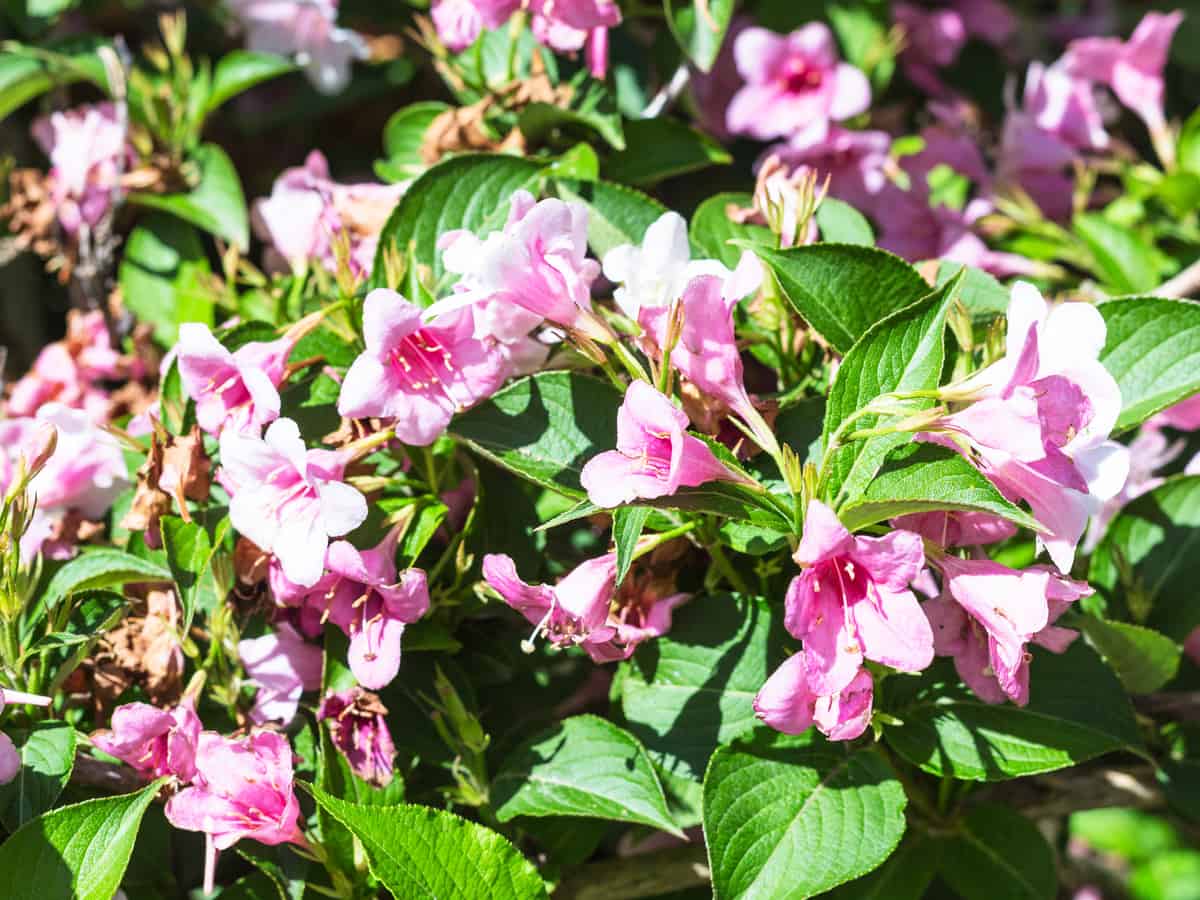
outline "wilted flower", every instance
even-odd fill
[[[317,719],[327,722],[334,745],[345,758],[354,772],[365,781],[380,787],[385,786],[393,780],[393,764],[396,751],[386,722],[387,709],[376,695],[356,687],[350,690],[327,694],[318,708]]]
[[[366,42],[356,32],[336,26],[338,0],[229,0],[230,9],[246,28],[248,49],[292,58],[304,68],[311,83],[322,93],[331,94],[340,92],[349,81],[352,60],[367,58]]]
[[[320,578],[330,537],[339,537],[357,528],[367,518],[366,500],[359,491],[343,482],[345,459],[337,452],[306,448],[294,421],[280,418],[271,424],[262,439],[225,430],[221,438],[222,482],[231,495],[230,516],[233,527],[265,551],[274,553],[288,579],[300,585],[311,586]]]
[[[114,105],[106,102],[53,113],[34,122],[32,130],[35,139],[51,160],[51,195],[60,225],[67,234],[75,235],[82,226],[95,227],[110,208],[123,166],[123,156],[128,154],[126,138]]]
[[[113,712],[110,729],[92,734],[92,744],[103,752],[119,759],[153,778],[169,775],[187,783],[196,776],[196,755],[202,727],[191,698],[186,698],[170,712],[141,702],[122,705]]]
[[[271,720],[289,723],[296,713],[300,697],[304,691],[317,689],[321,685],[323,654],[320,647],[305,642],[302,636],[289,624],[277,623],[274,632],[255,639],[241,640],[238,645],[238,654],[247,676],[258,687],[255,703],[249,714],[252,721],[259,725]]]
[[[814,724],[822,733],[834,740],[851,740],[860,736],[870,723],[873,701],[873,682],[870,674],[861,667],[845,687],[832,694],[816,695],[810,687],[807,662],[803,650],[789,657],[768,679],[756,695],[753,704],[756,716],[773,729],[787,734],[801,734]]]

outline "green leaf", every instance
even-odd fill
[[[28,822],[0,846],[0,879],[8,883],[1,886],[5,900],[43,900],[50,897],[70,897],[76,900],[111,900],[118,888],[129,861],[142,817],[163,783],[157,781],[136,793],[87,801],[54,810]]]
[[[1158,816],[1140,810],[1119,808],[1101,808],[1072,813],[1069,820],[1069,837],[1085,842],[1096,851],[1117,856],[1132,863],[1151,858],[1182,845],[1181,837],[1173,826]]]
[[[156,339],[165,345],[173,345],[177,340],[178,326],[184,322],[198,322],[213,326],[214,297],[210,285],[211,270],[207,254],[196,229],[185,222],[162,213],[153,213],[142,220],[129,235],[119,269],[119,281],[124,305],[141,320],[154,326]]]
[[[1197,896],[1197,886],[1200,882],[1200,852],[1190,849],[1180,849],[1163,854],[1140,865],[1130,875],[1128,884],[1130,895],[1135,900],[1194,900]]]
[[[14,110],[57,85],[64,86],[81,80],[90,82],[103,90],[107,90],[107,80],[102,62],[97,52],[100,47],[111,46],[109,41],[93,36],[79,36],[51,43],[44,47],[31,48],[8,44],[0,55],[0,118],[5,118]]]
[[[905,830],[905,791],[882,756],[870,748],[848,754],[846,745],[831,744],[813,735],[806,742],[785,739],[772,746],[763,741],[722,747],[712,756],[704,780],[704,825],[715,897],[803,900],[865,874],[879,865],[893,852]]]
[[[692,217],[689,229],[689,237],[692,244],[703,256],[721,261],[727,268],[733,269],[737,264],[743,251],[742,246],[754,243],[770,246],[779,243],[776,237],[766,226],[737,223],[730,219],[727,212],[728,208],[749,209],[753,204],[753,196],[748,193],[721,193],[707,198],[699,205]],[[736,245],[734,241],[741,241],[742,245]]]
[[[822,436],[824,452],[821,495],[834,501],[835,508],[863,494],[891,451],[911,440],[910,433],[890,434],[846,442],[850,435],[844,435],[840,446],[830,446],[842,423],[884,393],[936,389],[940,379],[944,358],[944,329],[946,313],[958,282],[951,281],[904,309],[873,325],[845,356],[830,390]],[[882,417],[872,414],[864,415],[850,426],[850,433],[879,425]],[[928,407],[932,401],[920,401],[909,406],[910,410]]]
[[[828,900],[921,900],[937,874],[942,855],[942,846],[936,841],[925,836],[914,838],[911,832],[884,864],[866,876],[844,884],[828,893]]]
[[[198,181],[189,192],[172,194],[133,193],[128,198],[130,202],[170,213],[231,243],[243,251],[249,248],[249,220],[241,183],[235,168],[225,151],[215,144],[202,144],[195,151],[191,161],[198,169]]]
[[[517,380],[480,405],[455,418],[450,430],[495,463],[533,482],[571,496],[582,496],[578,475],[585,462],[595,454],[611,447],[616,435],[616,413],[622,398],[609,383],[576,372],[546,371]]]
[[[815,214],[821,241],[849,245],[874,246],[875,240],[874,233],[868,220],[851,205],[835,198],[827,197],[819,205]]]
[[[1188,172],[1200,174],[1200,109],[1197,109],[1186,119],[1180,133],[1178,144],[1177,160],[1179,167]]]
[[[263,872],[255,872],[238,879],[232,884],[221,888],[212,896],[221,900],[288,900],[274,880]]]
[[[729,27],[735,5],[734,0],[663,0],[667,24],[680,47],[691,61],[703,72],[709,72],[715,63]]]
[[[1034,823],[1007,806],[988,804],[974,807],[961,820],[959,833],[946,842],[942,858],[941,875],[963,900],[1052,900],[1057,895],[1058,881],[1054,853]]]
[[[617,564],[615,584],[621,585],[633,561],[633,554],[645,524],[651,512],[650,507],[640,506],[627,506],[615,510],[613,514],[612,534],[617,558]]]
[[[315,787],[310,789],[316,801],[358,837],[365,850],[371,871],[395,897],[412,898],[479,900],[535,900],[546,897],[545,888],[535,867],[500,834],[448,812],[418,805],[364,806],[340,800]]]
[[[572,108],[565,108],[551,103],[541,102],[530,103],[523,108],[517,118],[518,127],[527,140],[533,143],[541,143],[555,136],[561,141],[573,139],[594,141],[597,136],[617,151],[626,149],[626,138],[621,118],[607,90],[594,82],[592,89],[587,92],[582,103]]]
[[[1177,641],[1183,641],[1200,622],[1200,594],[1196,591],[1200,545],[1200,476],[1176,476],[1127,505],[1110,524],[1102,540],[1091,557],[1088,581],[1102,592],[1111,605],[1124,604],[1132,616]]]
[[[113,587],[132,582],[168,582],[172,580],[170,571],[158,563],[112,548],[103,548],[84,552],[58,570],[44,591],[44,603],[50,609],[62,598],[70,594],[93,589]]]
[[[668,178],[701,170],[714,165],[726,165],[732,162],[732,156],[722,145],[703,133],[681,122],[667,118],[633,120],[624,125],[628,148],[608,156],[603,166],[604,176],[613,181],[638,186],[650,186]]]
[[[1035,648],[1030,673],[1031,694],[1028,706],[986,704],[967,689],[947,662],[940,661],[920,676],[889,678],[885,687],[895,692],[881,706],[903,723],[886,729],[886,740],[901,756],[931,773],[969,780],[998,780],[1052,771],[1077,764],[1114,750],[1141,747],[1141,739],[1127,695],[1112,671],[1081,641],[1076,641],[1062,656]]]
[[[1121,391],[1122,409],[1115,431],[1131,429],[1156,413],[1200,391],[1200,302],[1144,297],[1109,300],[1098,307],[1107,325],[1107,339],[1099,360],[1116,380]]]
[[[211,89],[205,109],[210,113],[229,100],[260,83],[297,70],[296,65],[284,56],[238,49],[227,54],[219,60],[215,68]]]
[[[649,756],[635,737],[610,722],[593,715],[580,715],[566,719],[526,742],[509,755],[492,781],[491,796],[497,819],[503,823],[519,816],[570,816],[630,822],[681,835],[669,812],[664,794]]]
[[[555,180],[556,191],[563,200],[585,203],[589,210],[588,243],[594,254],[601,258],[614,247],[626,244],[640,244],[647,228],[667,211],[666,207],[635,189],[605,181],[579,182],[561,180]]]
[[[469,154],[448,159],[429,169],[410,186],[389,218],[381,233],[371,284],[375,287],[382,286],[384,254],[390,251],[405,255],[411,241],[415,246],[415,258],[419,264],[429,266],[433,274],[433,283],[437,284],[445,273],[440,252],[436,248],[438,238],[448,230],[463,229],[481,236],[504,225],[508,215],[510,198],[518,189],[535,190],[540,168],[531,161],[509,155]]]
[[[727,482],[712,482],[696,487],[682,488],[672,495],[640,502],[653,508],[672,509],[695,513],[702,513],[747,522],[762,528],[792,532],[791,512],[788,506],[788,499],[743,485]]]
[[[417,177],[429,167],[421,153],[426,133],[436,118],[452,107],[442,101],[427,101],[412,104],[399,110],[390,117],[384,128],[383,139],[385,158],[376,163],[376,173],[385,180],[395,182]]]
[[[674,612],[672,630],[662,638],[641,645],[631,660],[620,664],[617,685],[625,726],[642,741],[658,765],[672,775],[699,780],[714,749],[749,732],[756,723],[752,700],[782,658],[783,628],[764,599],[725,594],[701,595]]]
[[[936,279],[937,286],[941,286],[961,272],[963,273],[958,299],[972,316],[979,319],[990,319],[1006,314],[1009,305],[1010,297],[1008,289],[990,274],[980,269],[944,260],[939,263]]]
[[[1180,815],[1194,822],[1200,821],[1200,760],[1179,760],[1169,759],[1161,762],[1157,775],[1157,779],[1170,806]],[[1162,827],[1166,824],[1160,819],[1147,816]]]
[[[200,523],[186,522],[175,516],[163,516],[161,520],[162,542],[181,603],[183,615],[181,633],[188,634],[196,611],[198,594],[202,578],[208,572],[213,553],[211,541],[206,529]]]
[[[887,316],[912,305],[929,294],[930,287],[915,269],[898,257],[879,249],[848,244],[820,243],[781,250],[759,245],[750,247],[773,271],[784,295],[801,316],[839,352],[845,354],[872,328]]]
[[[50,809],[66,785],[74,766],[76,741],[74,728],[69,723],[58,721],[47,721],[36,724],[31,730],[10,732],[21,756],[21,767],[14,779],[0,787],[0,819],[8,832],[14,832],[26,822]]]
[[[1076,233],[1084,242],[1094,257],[1097,273],[1103,282],[1119,293],[1136,293],[1148,291],[1158,284],[1158,266],[1154,248],[1129,228],[1113,224],[1098,214],[1087,213],[1074,216],[1073,227]]]
[[[1151,629],[1119,621],[1109,621],[1091,616],[1085,616],[1078,622],[1088,641],[1112,668],[1130,693],[1141,694],[1159,690],[1176,675],[1182,655],[1182,648],[1169,638]]]
[[[852,531],[902,515],[939,510],[978,511],[1000,516],[1022,527],[1040,530],[1034,518],[1007,500],[986,477],[960,455],[944,447],[926,444],[910,444],[894,452],[860,498],[843,507],[839,514],[844,525]]]

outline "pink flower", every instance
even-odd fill
[[[350,80],[352,60],[366,58],[368,54],[366,43],[356,32],[336,26],[337,0],[230,0],[229,7],[247,30],[247,49],[290,57],[305,69],[311,84],[324,94],[339,93]]]
[[[274,263],[273,268],[296,269],[310,262],[317,263],[333,273],[337,268],[336,244],[340,241],[349,241],[349,270],[356,276],[363,276],[372,270],[380,232],[403,192],[404,186],[372,183],[341,184],[331,179],[327,160],[315,149],[306,158],[304,165],[286,170],[276,179],[270,196],[255,201],[253,212],[254,229],[284,264]]]
[[[433,305],[426,313],[427,318],[460,306],[484,304],[521,309],[532,316],[522,319],[523,334],[543,319],[602,341],[612,340],[607,328],[591,313],[590,288],[601,269],[597,261],[586,258],[588,212],[585,206],[552,198],[536,202],[531,194],[522,190],[513,194],[507,225],[482,240],[467,231],[449,231],[438,240],[446,270],[462,275],[455,294]]]
[[[422,310],[391,289],[373,289],[363,306],[363,325],[366,348],[348,370],[338,400],[338,413],[349,418],[379,417],[395,421],[396,436],[405,443],[424,446],[431,443],[444,432],[452,417],[493,393],[502,384],[508,366],[492,344],[474,339],[472,318],[460,310],[446,314],[425,325],[422,321]]]
[[[278,733],[256,729],[243,738],[228,738],[209,731],[201,732],[196,760],[196,775],[193,784],[173,796],[166,805],[166,816],[173,826],[185,830],[206,832],[216,850],[226,850],[242,839],[249,838],[270,846],[288,842],[305,843],[298,823],[299,807],[294,791],[292,753],[286,738]]]
[[[689,282],[682,295],[683,325],[670,356],[671,364],[702,391],[722,402],[752,423],[757,416],[744,384],[743,367],[733,327],[732,311],[737,302],[757,289],[762,277],[761,265],[749,253],[743,255],[735,272],[726,280],[713,275],[698,276]],[[668,343],[671,316],[669,308],[643,308],[639,314],[639,322],[658,352]]]
[[[34,416],[45,403],[58,402],[68,407],[85,410],[94,422],[103,423],[108,419],[109,397],[101,382],[126,378],[130,374],[119,353],[112,348],[103,315],[98,309],[89,312],[73,311],[68,314],[67,336],[62,340],[51,343],[41,350],[30,371],[14,384],[6,406],[8,417]]]
[[[260,434],[263,426],[278,418],[280,410],[279,385],[285,380],[288,357],[307,327],[271,342],[250,342],[231,352],[222,345],[205,325],[198,323],[183,323],[179,329],[179,339],[175,349],[176,361],[185,393],[195,401],[197,422],[206,433],[218,436],[226,430],[253,435]]]
[[[738,72],[734,50],[738,36],[749,27],[753,26],[752,18],[739,13],[733,18],[712,68],[706,73],[694,68],[690,70],[688,87],[697,110],[699,123],[705,132],[723,141],[731,140],[733,136],[726,127],[726,112],[730,103],[742,85],[742,78]]]
[[[484,28],[493,29],[501,27],[521,5],[520,0],[434,0],[431,15],[440,40],[453,52],[460,52],[473,43]]]
[[[186,698],[170,712],[145,703],[131,703],[120,706],[113,712],[110,730],[98,732],[92,736],[92,744],[103,752],[119,759],[153,778],[170,775],[186,783],[196,776],[196,754],[202,725],[195,712],[193,699]]]
[[[968,34],[985,42],[999,47],[1008,42],[1018,29],[1019,21],[1009,7],[1000,0],[950,0],[949,5],[959,13],[965,23]]]
[[[6,733],[0,732],[0,785],[8,784],[15,779],[22,767],[21,757],[12,740]]]
[[[791,634],[804,642],[808,687],[814,695],[837,695],[851,684],[866,658],[902,671],[919,672],[928,666],[934,653],[931,628],[908,584],[918,577],[924,565],[924,549],[919,535],[899,530],[879,538],[855,537],[845,529],[830,509],[815,499],[809,503],[802,539],[793,559],[804,568],[792,581],[787,592],[785,625]]]
[[[1084,38],[1071,42],[1063,59],[1063,64],[1072,75],[1110,86],[1122,103],[1141,117],[1152,133],[1161,131],[1165,126],[1163,107],[1164,88],[1163,73],[1171,41],[1183,18],[1181,10],[1166,14],[1151,12],[1145,15],[1127,42],[1114,38]]]
[[[845,687],[835,693],[824,695],[814,694],[809,685],[808,664],[803,650],[789,657],[767,680],[754,698],[753,704],[756,716],[773,729],[788,734],[802,734],[815,723],[819,731],[833,740],[851,740],[860,736],[870,723],[873,703],[873,682],[870,673],[861,667]]]
[[[1055,652],[1063,652],[1078,634],[1052,624],[1074,600],[1093,593],[1086,584],[1075,582],[1040,566],[1019,572],[988,560],[964,560],[947,556],[937,561],[945,580],[946,591],[940,598],[926,602],[924,609],[934,627],[936,653],[954,656],[959,677],[985,702],[1000,703],[1006,698],[1025,706],[1029,696],[1029,657],[1025,646],[1033,641]]]
[[[344,540],[330,545],[325,562],[327,573],[309,589],[280,599],[290,605],[301,605],[320,622],[329,621],[341,628],[350,638],[349,665],[357,680],[366,687],[377,690],[386,687],[395,677],[400,666],[402,638],[405,626],[420,619],[429,609],[430,601],[425,572],[419,569],[410,569],[398,576],[395,557],[399,532],[393,529],[375,549],[360,551]]]
[[[1028,67],[1024,91],[1023,109],[1038,127],[1060,138],[1078,150],[1102,150],[1108,147],[1109,139],[1090,83],[1071,74],[1069,68],[1061,62],[1047,68],[1040,63],[1034,62]]]
[[[623,21],[616,0],[531,0],[528,4],[532,14],[531,26],[534,36],[542,43],[559,52],[575,52],[587,46],[588,68],[593,77],[604,79],[607,72],[607,30]]]
[[[776,154],[785,164],[802,169],[810,169],[816,174],[819,185],[829,178],[829,195],[848,203],[864,213],[873,214],[876,198],[887,182],[885,167],[889,162],[890,135],[881,131],[854,131],[831,125],[825,133],[801,132],[786,143],[772,146],[767,153]]]
[[[275,553],[286,576],[298,585],[311,586],[320,578],[329,538],[343,535],[360,526],[367,516],[366,500],[360,492],[342,481],[345,462],[340,453],[306,448],[296,425],[291,419],[279,419],[269,426],[263,439],[226,430],[221,437],[222,482],[231,493],[230,516],[233,527],[266,552]]]
[[[238,654],[247,676],[258,688],[254,705],[249,714],[251,721],[259,725],[271,720],[289,723],[296,714],[300,697],[305,690],[317,690],[321,685],[323,656],[321,648],[304,641],[303,637],[289,624],[279,622],[274,631],[256,639],[241,640],[238,645]]]
[[[967,27],[960,12],[952,9],[928,9],[909,3],[898,3],[893,6],[893,19],[903,30],[904,48],[900,58],[908,79],[926,92],[935,96],[946,95],[950,92],[935,70],[954,64],[967,39]]]
[[[356,687],[351,690],[328,694],[323,698],[317,713],[318,720],[327,722],[334,746],[345,757],[351,768],[360,778],[381,788],[393,781],[393,765],[396,751],[386,721],[387,710],[375,695]]]
[[[604,508],[610,508],[639,499],[650,499],[672,495],[681,487],[698,485],[715,480],[738,480],[737,476],[722,465],[704,442],[687,434],[688,416],[667,398],[645,382],[638,380],[630,385],[618,414],[617,450],[603,452],[589,460],[581,474],[581,481],[592,503]]]
[[[1125,505],[1162,484],[1166,478],[1157,472],[1181,455],[1185,446],[1183,441],[1170,441],[1154,424],[1161,414],[1145,424],[1134,439],[1128,445],[1129,470],[1122,489],[1109,499],[1093,514],[1083,546],[1084,552],[1091,552],[1099,544],[1108,526]]]
[[[112,103],[101,103],[53,113],[35,120],[32,129],[33,137],[51,160],[51,197],[60,225],[68,235],[75,235],[81,226],[94,227],[108,211],[123,168],[124,159],[130,152],[115,108]]]
[[[748,28],[737,37],[734,50],[738,70],[746,83],[734,97],[727,111],[726,121],[729,131],[766,140],[791,136],[810,129],[822,133],[831,120],[844,120],[865,111],[870,104],[870,87],[865,75],[855,67],[839,61],[832,33],[823,23],[811,23],[785,36],[757,27]]]
[[[518,577],[512,558],[501,554],[489,554],[483,561],[483,576],[508,604],[535,624],[535,629],[522,648],[531,653],[534,639],[543,634],[557,649],[580,645],[596,663],[605,663],[629,658],[641,641],[662,635],[670,629],[673,609],[688,599],[688,594],[675,594],[661,598],[654,594],[625,591],[615,598],[615,553],[585,561],[561,579],[555,586],[527,584]]]
[[[973,401],[965,408],[944,418],[929,438],[965,453],[1007,496],[1026,500],[1045,531],[1037,537],[1061,571],[1069,571],[1089,516],[1122,488],[1128,471],[1128,450],[1107,439],[1122,408],[1119,387],[1097,359],[1105,343],[1106,326],[1097,309],[1086,303],[1065,303],[1051,310],[1034,286],[1020,281],[1012,288],[1006,356],[943,394],[946,399]]]
[[[1159,413],[1147,422],[1147,426],[1158,427],[1166,426],[1181,431],[1189,432],[1200,429],[1200,393],[1169,407]]]
[[[986,513],[969,511],[933,511],[902,516],[891,520],[890,524],[895,528],[915,532],[925,539],[945,548],[983,545],[1000,542],[1017,534],[1017,527],[1007,520]]]

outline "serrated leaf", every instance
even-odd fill
[[[758,244],[750,247],[774,273],[784,295],[799,314],[839,352],[845,354],[874,326],[886,317],[929,296],[930,287],[915,269],[898,257],[879,249],[848,244],[819,243],[782,250]]]
[[[617,564],[615,583],[619,586],[623,581],[633,561],[633,554],[651,510],[643,506],[627,506],[614,510],[612,529],[613,543],[615,547]]]
[[[51,808],[69,779],[74,765],[76,741],[74,728],[69,723],[58,721],[47,721],[36,724],[31,730],[12,731],[10,735],[14,740],[21,757],[21,767],[14,779],[0,787],[0,820],[8,832],[15,832],[21,825]]]
[[[699,780],[714,749],[749,732],[756,723],[752,700],[782,658],[783,629],[764,599],[725,594],[699,595],[674,612],[671,631],[660,639],[642,644],[629,662],[621,663],[618,681],[621,709],[627,728],[642,741],[658,765],[670,774]]]
[[[1200,622],[1200,594],[1196,589],[1200,568],[1200,476],[1176,476],[1127,505],[1110,524],[1090,560],[1088,580],[1109,601],[1111,617],[1113,606],[1125,606],[1132,617],[1178,641],[1183,641]]]
[[[874,233],[868,220],[851,205],[835,198],[826,197],[818,206],[815,215],[821,241],[841,244],[858,245],[870,247],[875,243]]]
[[[129,202],[170,213],[231,243],[243,251],[249,247],[249,219],[241,182],[233,163],[223,149],[214,144],[203,144],[194,151],[191,161],[198,170],[198,182],[189,192],[175,194],[133,193],[128,196]]]
[[[863,875],[880,865],[894,850],[905,830],[905,791],[879,752],[870,749],[848,752],[845,745],[830,744],[812,733],[805,741],[785,740],[773,747],[764,740],[719,748],[710,761],[704,783],[704,825],[715,898],[752,897],[764,899],[803,900]]]
[[[734,0],[662,0],[667,24],[680,47],[691,61],[703,72],[709,72],[716,61],[730,24],[735,6]]]
[[[778,238],[767,228],[761,225],[737,223],[730,219],[727,212],[730,208],[749,209],[753,207],[753,196],[748,193],[720,193],[705,199],[697,208],[692,217],[689,228],[689,239],[700,255],[718,260],[732,270],[737,264],[743,251],[742,247],[752,243],[759,243],[768,246],[778,243]],[[742,245],[736,245],[733,241],[740,241]]]
[[[578,475],[586,461],[600,451],[610,448],[616,429],[616,413],[622,398],[611,385],[588,375],[564,371],[546,371],[517,380],[480,405],[454,418],[450,431],[468,442],[474,449],[501,466],[533,482],[571,496],[582,496]]]
[[[372,873],[395,897],[412,898],[478,900],[535,900],[546,897],[545,887],[536,869],[502,835],[445,811],[417,805],[361,806],[334,797],[317,788],[309,788],[318,804],[354,833],[363,844]]]
[[[210,538],[205,528],[200,523],[186,522],[175,516],[163,516],[161,520],[162,543],[182,607],[182,632],[187,635],[196,611],[198,595],[202,578],[208,571],[213,551]]]
[[[427,131],[437,117],[450,109],[449,105],[440,101],[426,101],[411,104],[399,110],[389,118],[384,128],[383,139],[385,159],[376,162],[376,173],[388,181],[401,181],[417,177],[429,167],[420,153]]]
[[[1107,324],[1107,339],[1099,360],[1116,380],[1121,391],[1122,409],[1114,431],[1123,431],[1138,425],[1154,414],[1200,391],[1200,303],[1148,297],[1136,297],[1108,301],[1097,307]]]
[[[828,900],[921,900],[937,874],[943,851],[940,843],[926,836],[914,837],[911,832],[884,864],[865,876],[842,885],[828,893]]]
[[[1054,853],[1034,823],[1011,808],[996,803],[973,807],[961,820],[959,833],[946,842],[941,865],[941,875],[963,900],[1052,900],[1057,896],[1058,882]]]
[[[957,279],[926,295],[923,299],[873,325],[844,358],[829,393],[822,436],[823,452],[821,494],[838,507],[861,496],[892,451],[911,440],[911,434],[902,433],[852,440],[846,434],[838,448],[830,445],[841,423],[884,393],[934,389],[938,386],[944,361],[944,329],[946,313],[957,286]],[[855,422],[850,432],[879,425],[881,417],[866,414]],[[932,401],[912,402],[910,409],[926,408]]]
[[[882,706],[903,723],[886,729],[886,740],[901,756],[931,773],[969,780],[998,780],[1052,771],[1074,765],[1115,750],[1141,747],[1141,739],[1127,695],[1112,671],[1081,641],[1077,641],[1061,656],[1035,647],[1030,671],[1030,702],[1025,708],[1010,704],[991,705],[983,702],[966,688],[948,663],[942,660],[918,677],[890,678],[885,685],[894,692]]]
[[[436,246],[438,238],[449,230],[464,229],[480,236],[503,226],[507,218],[510,198],[519,189],[535,190],[540,169],[534,162],[510,155],[468,154],[450,158],[427,170],[410,186],[389,218],[381,233],[371,283],[373,287],[382,286],[384,253],[395,252],[403,256],[413,242],[417,263],[430,267],[435,285],[445,274],[441,255]]]
[[[1119,293],[1133,294],[1153,289],[1159,282],[1157,260],[1153,246],[1129,228],[1114,224],[1098,214],[1086,213],[1075,216],[1072,226],[1091,252],[1096,264],[1096,272],[1103,282]]]
[[[897,516],[939,510],[978,511],[1002,517],[1024,528],[1040,530],[1036,520],[1004,497],[991,482],[959,454],[940,446],[926,444],[906,446],[893,454],[859,499],[847,504],[838,513],[843,523],[851,532]]]
[[[723,146],[708,136],[686,124],[667,118],[632,120],[625,125],[625,132],[628,148],[608,156],[603,165],[603,174],[610,180],[640,187],[651,186],[665,179],[701,170],[716,165],[726,165],[732,162],[732,156]]]
[[[160,780],[135,793],[114,797],[91,800],[54,810],[28,822],[0,846],[0,894],[7,900],[43,900],[50,897],[70,897],[76,900],[111,900],[119,887],[130,858],[141,820],[161,785]]]
[[[296,65],[287,58],[275,54],[236,49],[227,54],[219,60],[214,70],[212,84],[206,106],[207,111],[211,112],[232,98],[258,84],[297,70]]]
[[[600,259],[614,247],[626,244],[640,244],[647,228],[668,210],[661,203],[632,188],[604,181],[582,182],[559,179],[554,182],[557,194],[564,200],[583,203],[589,208],[588,243],[593,253]]]
[[[504,823],[518,816],[571,816],[608,819],[642,824],[677,835],[681,833],[669,814],[663,790],[645,749],[634,736],[610,722],[593,715],[579,715],[564,720],[530,740],[509,755],[491,782],[492,803],[498,820]]]
[[[131,233],[126,243],[118,274],[124,304],[142,321],[154,325],[156,339],[165,345],[173,345],[177,339],[178,327],[182,322],[199,322],[211,326],[213,322],[214,297],[209,284],[211,269],[206,251],[197,230],[186,222],[164,213],[153,213],[144,218]]]
[[[1182,648],[1175,642],[1157,631],[1128,623],[1101,619],[1090,615],[1080,618],[1079,624],[1088,641],[1112,668],[1128,691],[1136,694],[1149,693],[1160,689],[1176,675],[1182,655]]]
[[[59,569],[45,589],[43,597],[46,607],[51,608],[62,598],[69,594],[87,590],[117,586],[132,582],[151,582],[172,581],[172,576],[168,569],[159,564],[113,548],[103,548],[82,553]]]

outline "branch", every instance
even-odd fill
[[[678,847],[662,851],[625,858],[589,863],[578,868],[564,879],[553,893],[554,900],[634,900],[693,887],[706,886],[711,882],[705,847],[699,845]]]
[[[1200,259],[1187,267],[1150,293],[1153,296],[1171,298],[1187,298],[1200,290]]]

